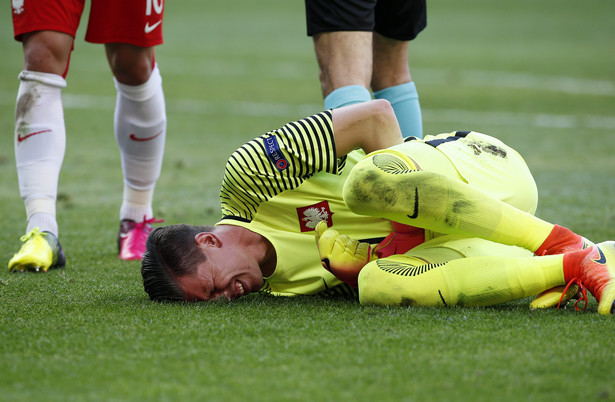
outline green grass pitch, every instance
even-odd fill
[[[237,301],[190,305],[150,303],[143,291],[137,262],[120,262],[115,253],[122,185],[120,164],[111,125],[115,92],[102,47],[84,43],[84,25],[79,30],[64,98],[68,138],[58,204],[60,236],[69,261],[66,270],[44,274],[11,274],[5,269],[25,228],[25,214],[18,190],[13,151],[13,113],[22,57],[20,45],[13,41],[8,5],[0,17],[0,264],[0,401],[161,400],[267,400],[482,401],[615,400],[615,318],[598,316],[593,298],[585,312],[567,310],[528,311],[529,299],[490,308],[364,308],[350,301],[304,297],[281,299],[254,294]],[[470,129],[495,135],[522,152],[536,177],[540,195],[539,217],[567,226],[597,242],[615,238],[615,2],[608,0],[435,1],[428,2],[428,27],[410,47],[411,72],[419,90],[426,134]],[[249,138],[323,108],[311,40],[306,37],[303,2],[284,0],[209,2],[190,0],[166,3],[165,44],[157,50],[167,100],[168,136],[164,167],[157,187],[155,212],[168,223],[213,223],[219,216],[217,195],[224,162],[232,150]]]

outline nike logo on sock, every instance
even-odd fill
[[[24,136],[21,136],[21,134],[18,134],[17,140],[19,144],[20,143],[28,138],[38,134],[49,132],[51,132],[50,128],[46,130],[43,130],[35,132],[30,133]]]
[[[162,131],[161,131],[156,134],[150,137],[137,137],[136,134],[132,133],[129,136],[130,139],[134,141],[148,141],[153,139],[157,137],[162,134]]]
[[[419,201],[418,188],[415,188],[415,196],[414,207],[412,215],[407,215],[408,218],[412,219],[416,219],[418,216],[419,210],[418,212],[419,205]]]
[[[155,29],[156,29],[159,24],[161,24],[162,20],[159,20],[159,21],[150,26],[148,21],[145,26],[144,31],[146,34],[151,32]]]

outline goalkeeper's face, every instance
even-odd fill
[[[206,257],[205,261],[199,263],[195,274],[177,277],[177,282],[183,291],[187,301],[207,301],[219,299],[232,300],[256,291],[260,290],[263,284],[263,277],[257,260],[243,250],[238,250],[233,247],[226,247],[213,244],[206,244],[199,247]]]

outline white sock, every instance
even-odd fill
[[[146,190],[142,191],[133,189],[125,184],[123,194],[123,202],[120,211],[120,220],[125,219],[130,219],[136,222],[141,222],[145,219],[149,219],[153,218],[152,202],[154,190]]]
[[[58,226],[55,217],[55,213],[35,212],[28,216],[28,225],[27,232],[35,228],[39,228],[40,231],[45,231],[53,233],[57,238],[58,234]],[[34,201],[41,201],[41,200],[36,200]],[[42,200],[43,202],[48,200]]]
[[[143,216],[152,217],[152,201],[155,185],[160,173],[162,164],[166,134],[166,114],[162,80],[158,67],[155,66],[149,79],[146,83],[138,86],[123,85],[114,79],[117,91],[117,96],[114,123],[116,139],[120,149],[125,186],[122,206],[120,210],[120,219],[132,219],[136,221],[143,221]]]
[[[66,135],[61,94],[62,88],[66,87],[66,81],[59,75],[24,70],[19,74],[20,84],[17,97],[15,117],[15,133],[14,144],[20,194],[25,204],[28,221],[26,232],[38,226],[41,231],[48,231],[57,236],[58,232],[55,207],[59,175],[66,148]]]

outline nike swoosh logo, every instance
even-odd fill
[[[145,33],[149,33],[156,29],[159,24],[161,24],[162,20],[160,20],[154,24],[150,26],[148,21],[146,24],[144,30]]]
[[[141,141],[139,142],[147,141],[151,140],[157,137],[162,134],[162,131],[150,137],[138,137],[133,133],[130,134],[129,138],[134,141]]]
[[[38,134],[49,132],[51,132],[52,131],[48,129],[46,130],[42,130],[37,132],[33,132],[26,135],[22,137],[21,134],[18,134],[18,138],[17,139],[18,143],[20,143],[28,138]]]
[[[606,263],[606,258],[604,254],[600,248],[598,247],[596,247],[597,250],[599,254],[600,258],[596,260],[597,259],[591,259],[595,262],[602,265]]]
[[[438,290],[438,291],[440,298],[444,304],[445,307],[448,307],[448,305],[445,300],[442,294],[441,290]]]
[[[418,216],[419,210],[418,212],[419,202],[418,187],[416,187],[415,190],[415,196],[414,207],[412,215],[407,215],[408,218],[412,219],[416,219]]]

